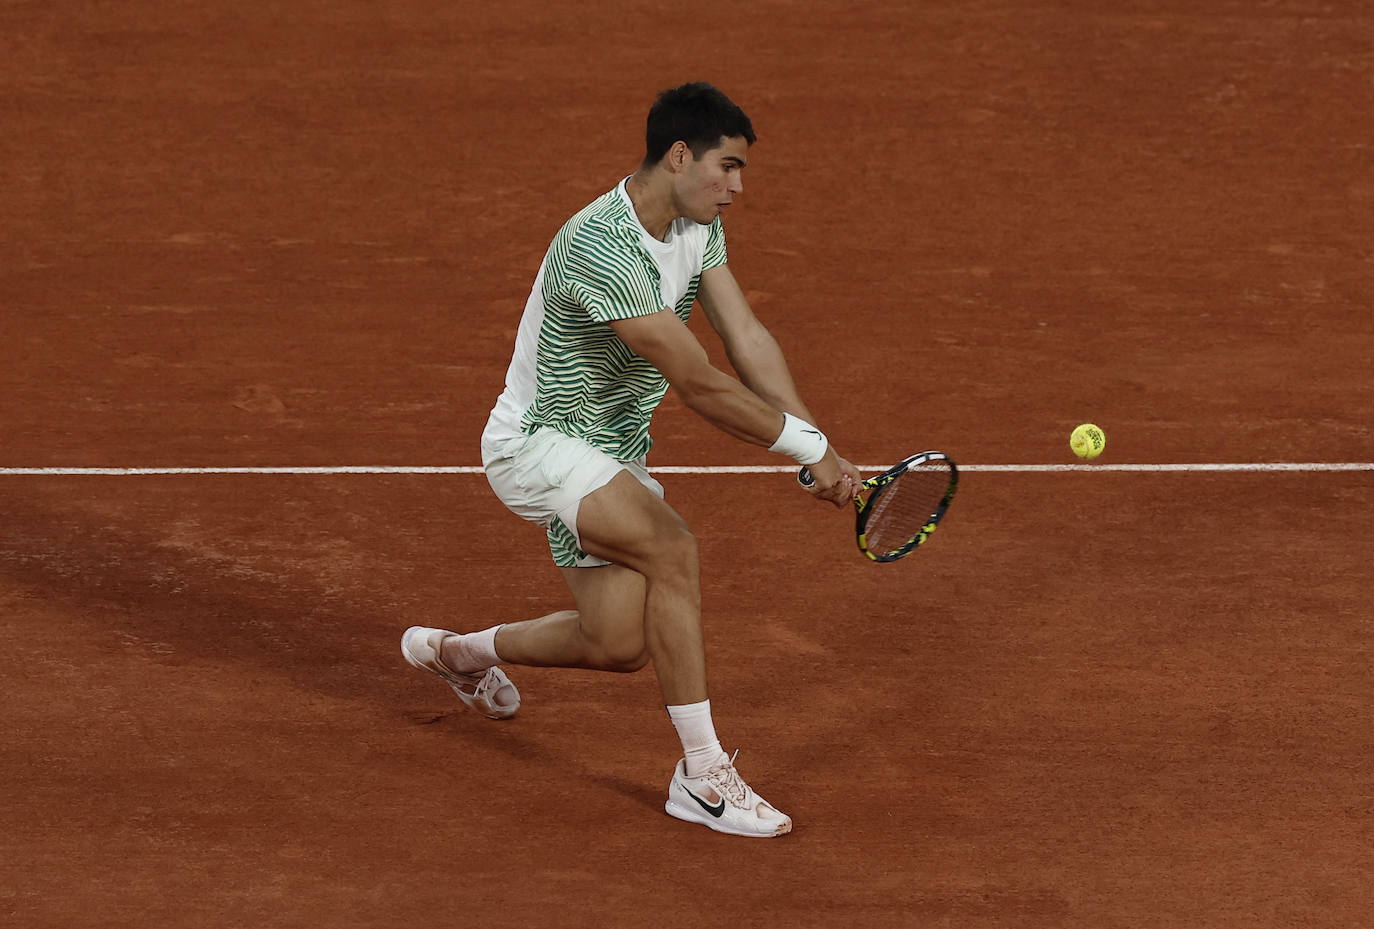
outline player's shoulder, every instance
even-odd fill
[[[635,221],[617,187],[597,198],[569,219],[555,238],[555,248],[566,253],[601,262],[610,261],[632,256],[639,251],[639,237]]]
[[[575,236],[604,235],[621,236],[627,224],[628,210],[624,198],[620,195],[618,187],[613,189],[595,199],[571,217],[563,227],[563,231]]]

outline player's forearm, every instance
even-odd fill
[[[790,413],[809,422],[816,422],[800,397],[780,346],[768,331],[760,326],[747,343],[728,351],[729,358],[743,385],[769,405],[778,410]]]
[[[712,425],[733,437],[761,447],[770,447],[777,439],[782,426],[782,417],[780,412],[744,385],[719,370],[711,368],[686,382],[674,385],[684,404]]]

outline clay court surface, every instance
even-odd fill
[[[1070,463],[1066,436],[1082,420],[1106,427],[1108,464],[1374,463],[1374,127],[1374,13],[1354,0],[966,3],[570,4],[39,2],[0,1],[0,621],[5,647],[0,754],[0,924],[17,927],[1093,927],[1356,927],[1374,924],[1374,685],[1371,681],[1374,465],[1343,471],[1000,471],[977,465]],[[662,473],[670,499],[701,536],[715,722],[745,776],[797,822],[794,834],[771,843],[721,837],[666,817],[661,806],[678,746],[652,677],[513,668],[526,703],[514,722],[485,722],[399,658],[399,633],[414,622],[467,631],[569,605],[538,531],[505,512],[479,474],[30,474],[34,468],[469,466],[508,359],[517,319],[545,246],[562,221],[637,165],[644,113],[657,90],[691,79],[711,79],[749,111],[758,133],[740,202],[726,218],[733,271],[783,345],[809,403],[847,458],[875,466],[930,447],[971,466],[947,522],[927,548],[895,566],[868,565],[853,547],[849,515],[810,502],[785,474]],[[657,416],[651,466],[781,465],[780,459],[717,434],[670,396]]]

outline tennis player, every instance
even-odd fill
[[[696,540],[686,523],[664,500],[663,488],[646,470],[651,415],[671,384],[687,406],[727,434],[808,465],[816,480],[809,493],[840,507],[852,499],[862,478],[858,471],[834,452],[798,393],[779,346],[751,310],[729,267],[721,215],[742,192],[741,175],[756,135],[746,114],[709,83],[690,83],[661,93],[648,113],[645,158],[639,169],[571,218],[552,240],[521,319],[505,386],[482,434],[482,462],[493,491],[515,513],[546,528],[553,559],[567,581],[577,608],[466,634],[419,626],[406,630],[400,647],[409,663],[441,676],[468,706],[491,718],[509,718],[521,704],[517,689],[499,663],[633,672],[652,662],[684,755],[672,773],[665,810],[675,817],[739,836],[775,836],[791,831],[791,820],[749,788],[716,737],[708,695]],[[686,323],[695,299],[724,345],[737,379],[715,368]]]

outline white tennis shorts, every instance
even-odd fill
[[[626,470],[660,498],[664,496],[663,486],[649,475],[644,457],[623,463],[580,439],[545,426],[531,435],[482,441],[482,458],[486,477],[497,497],[516,515],[545,527],[553,562],[560,567],[593,567],[610,563],[583,551],[577,529],[577,516],[581,500]]]

